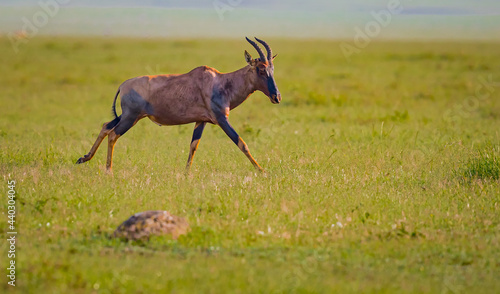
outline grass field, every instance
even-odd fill
[[[189,176],[184,173],[193,125],[160,127],[145,119],[138,123],[115,146],[114,175],[105,174],[105,144],[91,161],[80,166],[73,163],[89,150],[103,123],[111,119],[111,102],[118,86],[124,80],[141,74],[182,73],[205,64],[227,73],[245,66],[243,51],[254,49],[244,40],[168,40],[68,38],[33,38],[16,55],[5,37],[0,39],[0,110],[0,151],[1,195],[0,242],[1,268],[7,268],[7,180],[16,180],[17,203],[16,288],[7,285],[6,275],[2,275],[0,290],[24,293],[463,293],[498,293],[500,289],[500,43],[447,43],[373,42],[348,62],[341,53],[338,42],[267,40],[278,55],[275,61],[275,77],[284,100],[275,106],[260,92],[232,112],[229,119],[267,173],[257,174],[248,160],[217,126],[207,126]],[[133,213],[153,209],[163,209],[187,218],[193,230],[177,240],[156,237],[145,243],[126,243],[108,238],[115,228]]]

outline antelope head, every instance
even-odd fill
[[[276,84],[274,77],[274,68],[273,61],[276,55],[272,56],[272,51],[269,45],[265,42],[257,38],[254,38],[263,45],[267,52],[267,56],[265,56],[260,47],[253,41],[248,38],[245,39],[255,48],[259,55],[259,58],[253,59],[249,53],[245,50],[245,58],[247,63],[251,66],[255,73],[254,78],[254,85],[256,89],[262,92],[269,97],[270,101],[275,104],[280,103],[281,99],[281,95]]]

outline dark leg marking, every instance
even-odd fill
[[[207,124],[204,122],[201,123],[197,123],[195,124],[195,128],[193,133],[192,142],[196,140],[202,139],[201,138],[205,125]]]
[[[217,120],[219,125],[223,130],[236,145],[238,145],[239,137],[239,136],[232,126],[229,123],[226,117],[225,116],[221,116],[217,118]]]
[[[113,129],[119,122],[120,122],[121,116],[120,116],[116,118],[107,124],[106,127],[109,130]]]
[[[217,120],[219,125],[224,131],[239,148],[247,157],[251,162],[253,164],[255,168],[261,171],[263,170],[250,153],[249,149],[245,142],[243,140],[236,132],[230,124],[225,116],[219,116]]]
[[[138,118],[134,117],[135,118],[130,117],[122,119],[116,126],[115,125],[114,131],[117,135],[121,136],[125,134],[131,127],[133,127],[138,120]]]
[[[194,155],[199,145],[199,142],[201,138],[206,122],[197,122],[194,129],[192,139],[190,146],[190,150],[188,159],[186,167],[186,173],[190,169]]]

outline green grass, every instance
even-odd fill
[[[205,63],[227,73],[245,65],[243,51],[252,47],[243,40],[169,40],[73,38],[39,38],[31,39],[16,55],[6,38],[0,38],[0,110],[0,152],[1,194],[7,195],[7,180],[16,180],[17,202],[17,287],[9,287],[3,274],[0,289],[28,293],[371,293],[494,293],[500,291],[500,188],[498,176],[500,102],[500,43],[431,43],[373,42],[349,62],[342,56],[338,42],[312,41],[268,40],[276,54],[275,77],[284,100],[280,106],[272,105],[262,93],[255,93],[247,102],[231,112],[230,121],[249,146],[254,157],[268,172],[257,175],[248,160],[217,126],[207,126],[189,176],[183,176],[193,125],[160,128],[146,119],[138,123],[115,145],[114,176],[105,174],[105,144],[91,161],[80,166],[73,163],[90,149],[103,123],[110,120],[112,98],[121,81],[140,74],[183,73]],[[157,237],[146,243],[127,243],[107,238],[119,224],[135,212],[161,208],[187,218],[193,231],[177,240]],[[7,228],[7,201],[4,195],[1,205],[0,232],[5,240]],[[0,242],[1,266],[7,268],[7,241]],[[482,78],[495,82],[476,96]]]
[[[462,177],[463,179],[468,181],[477,180],[498,180],[500,177],[500,155],[499,148],[489,147],[491,148],[480,149],[477,155],[471,158],[465,163],[463,168],[459,170],[458,175]]]

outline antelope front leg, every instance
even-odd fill
[[[198,147],[206,122],[197,122],[194,129],[192,139],[190,146],[190,150],[188,159],[186,167],[186,173],[189,172],[190,166],[191,168],[193,158],[196,151]]]
[[[217,120],[219,125],[224,131],[239,148],[248,158],[253,165],[256,169],[262,172],[263,170],[259,164],[258,164],[250,153],[247,145],[243,140],[236,132],[232,126],[229,123],[226,116],[220,116]]]

